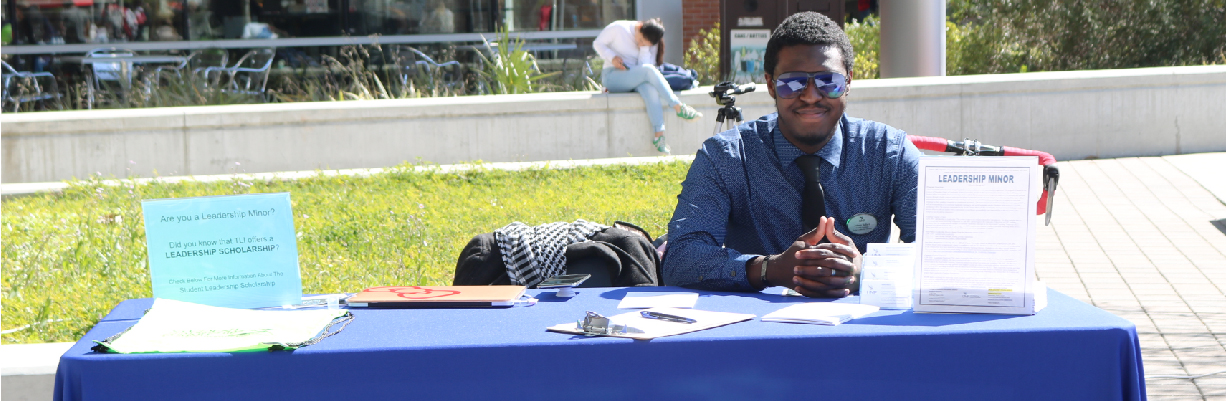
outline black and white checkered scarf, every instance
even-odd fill
[[[591,236],[609,227],[579,219],[572,223],[562,222],[550,223],[532,227],[520,222],[514,222],[493,232],[501,252],[503,261],[513,284],[518,285],[533,286],[547,278],[564,273],[566,266],[565,252],[568,245],[588,241]]]

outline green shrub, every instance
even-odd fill
[[[948,4],[948,20],[958,27],[947,43],[949,75],[1015,72],[1129,68],[1217,63],[1226,61],[1226,0],[1171,0],[1153,1],[1131,0],[1071,1],[1055,0],[998,0],[990,1],[950,0]]]
[[[1164,1],[1108,0],[1093,2],[1074,2],[1055,0],[996,0],[990,1],[948,0],[946,28],[946,75],[992,74],[1043,71],[1128,68],[1226,63],[1226,0],[1168,0]],[[856,52],[854,77],[862,79],[878,77],[879,18],[870,17],[861,23],[854,22],[846,24],[846,31]]]
[[[480,75],[487,80],[494,94],[510,94],[533,93],[541,90],[534,90],[533,85],[537,81],[560,73],[556,71],[545,74],[541,73],[534,56],[530,53],[522,49],[524,41],[518,38],[511,38],[505,27],[499,32],[496,46],[492,45],[482,37],[485,47],[492,53],[488,56],[483,52],[477,53],[482,60],[485,67],[484,71],[479,71]]]
[[[853,79],[874,79],[879,78],[879,55],[880,33],[880,20],[875,16],[869,16],[862,22],[852,22],[845,25],[845,31],[847,35],[855,53],[852,73]]]
[[[961,25],[946,21],[946,75],[957,75],[1019,72],[1019,66],[1025,72],[1024,58],[1016,43],[1011,43],[1005,40],[1004,30],[995,25],[982,25],[968,21]],[[857,79],[873,79],[880,78],[880,18],[870,15],[861,22],[849,22],[845,29],[855,53],[853,77]]]
[[[685,67],[697,71],[700,85],[710,85],[721,81],[719,74],[720,70],[719,60],[720,38],[720,26],[718,22],[712,28],[701,30],[697,36],[691,40],[685,56]]]

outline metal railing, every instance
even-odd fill
[[[15,55],[82,53],[104,46],[116,46],[135,51],[168,50],[197,50],[209,48],[236,49],[279,47],[300,47],[362,45],[382,44],[386,45],[467,42],[481,42],[483,38],[492,40],[498,33],[482,33],[437,34],[423,35],[396,35],[382,36],[376,35],[357,37],[328,37],[306,38],[203,40],[181,41],[103,43],[58,45],[25,45],[0,47],[0,54]],[[511,32],[509,37],[532,40],[594,38],[601,32],[597,29],[592,30]]]

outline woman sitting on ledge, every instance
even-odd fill
[[[614,21],[604,28],[594,41],[593,46],[596,51],[604,60],[604,66],[602,74],[602,85],[610,92],[622,92],[637,91],[645,101],[649,119],[655,131],[653,143],[659,152],[665,153],[671,152],[664,139],[664,117],[661,104],[665,102],[681,117],[688,120],[698,119],[702,115],[691,107],[680,102],[656,66],[663,64],[664,43],[662,41],[664,29],[658,18],[645,21]]]

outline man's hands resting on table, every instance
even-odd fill
[[[822,217],[817,228],[801,236],[784,253],[756,258],[747,265],[748,277],[753,285],[763,288],[767,286],[787,286],[799,293],[808,297],[844,297],[858,290],[859,284],[858,280],[861,266],[861,256],[852,239],[834,229],[835,222],[833,218]],[[764,264],[767,269],[767,284],[760,281],[760,274]],[[828,242],[820,243],[825,238]]]

